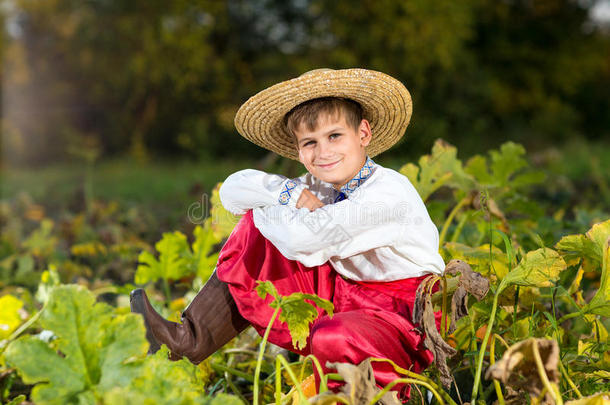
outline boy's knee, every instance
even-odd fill
[[[313,355],[324,362],[328,360],[334,361],[339,360],[331,358],[341,354],[341,350],[337,348],[344,343],[347,336],[349,336],[349,329],[344,321],[338,314],[331,318],[325,316],[319,319],[312,327],[310,338],[311,351]]]

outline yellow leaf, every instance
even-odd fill
[[[556,251],[548,248],[542,248],[528,252],[515,269],[509,272],[507,276],[502,281],[499,288],[503,289],[511,284],[523,286],[540,287],[549,287],[553,285],[553,281],[559,277],[560,272],[566,268],[566,263]]]
[[[566,402],[565,405],[610,405],[610,392],[606,392],[604,393],[600,393],[590,396],[571,401]],[[607,375],[605,378],[609,378]],[[609,375],[610,373],[605,372]]]
[[[0,298],[0,340],[8,338],[11,334],[22,322],[21,316],[19,315],[19,311],[23,306],[23,302],[17,298],[11,295],[6,295],[1,297]]]

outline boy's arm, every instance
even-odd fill
[[[225,209],[236,215],[243,215],[250,209],[275,205],[287,206],[295,208],[302,191],[307,187],[300,178],[294,179],[289,179],[285,176],[267,173],[262,171],[251,169],[245,169],[232,174],[224,181],[219,190],[219,195],[221,202]]]
[[[405,199],[405,193],[376,192],[372,199],[353,201],[348,199],[316,209],[312,213],[307,209],[285,209],[285,207],[264,207],[253,211],[255,224],[260,231],[288,259],[297,260],[307,266],[321,265],[331,258],[343,259],[373,249],[385,246],[409,245],[412,251],[433,252],[438,251],[439,236],[436,227],[432,222],[423,203],[418,195],[411,195]]]

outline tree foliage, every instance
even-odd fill
[[[234,112],[247,98],[268,85],[324,65],[333,68],[362,67],[385,71],[404,82],[413,95],[415,110],[406,141],[394,151],[416,156],[438,137],[460,144],[462,149],[480,151],[509,138],[537,146],[579,135],[598,138],[608,134],[610,103],[606,96],[610,90],[610,38],[589,19],[584,3],[566,0],[496,2],[491,0],[437,1],[366,0],[357,4],[316,0],[158,1],[130,1],[16,0],[3,9],[4,30],[1,45],[4,74],[4,117],[2,129],[9,158],[16,161],[44,161],[90,149],[112,155],[129,149],[134,157],[147,158],[151,152],[176,153],[208,157],[262,150],[237,137],[233,125]]]

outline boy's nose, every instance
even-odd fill
[[[324,142],[319,142],[317,146],[318,146],[318,157],[322,158],[331,157],[333,154],[332,147],[328,144]]]

